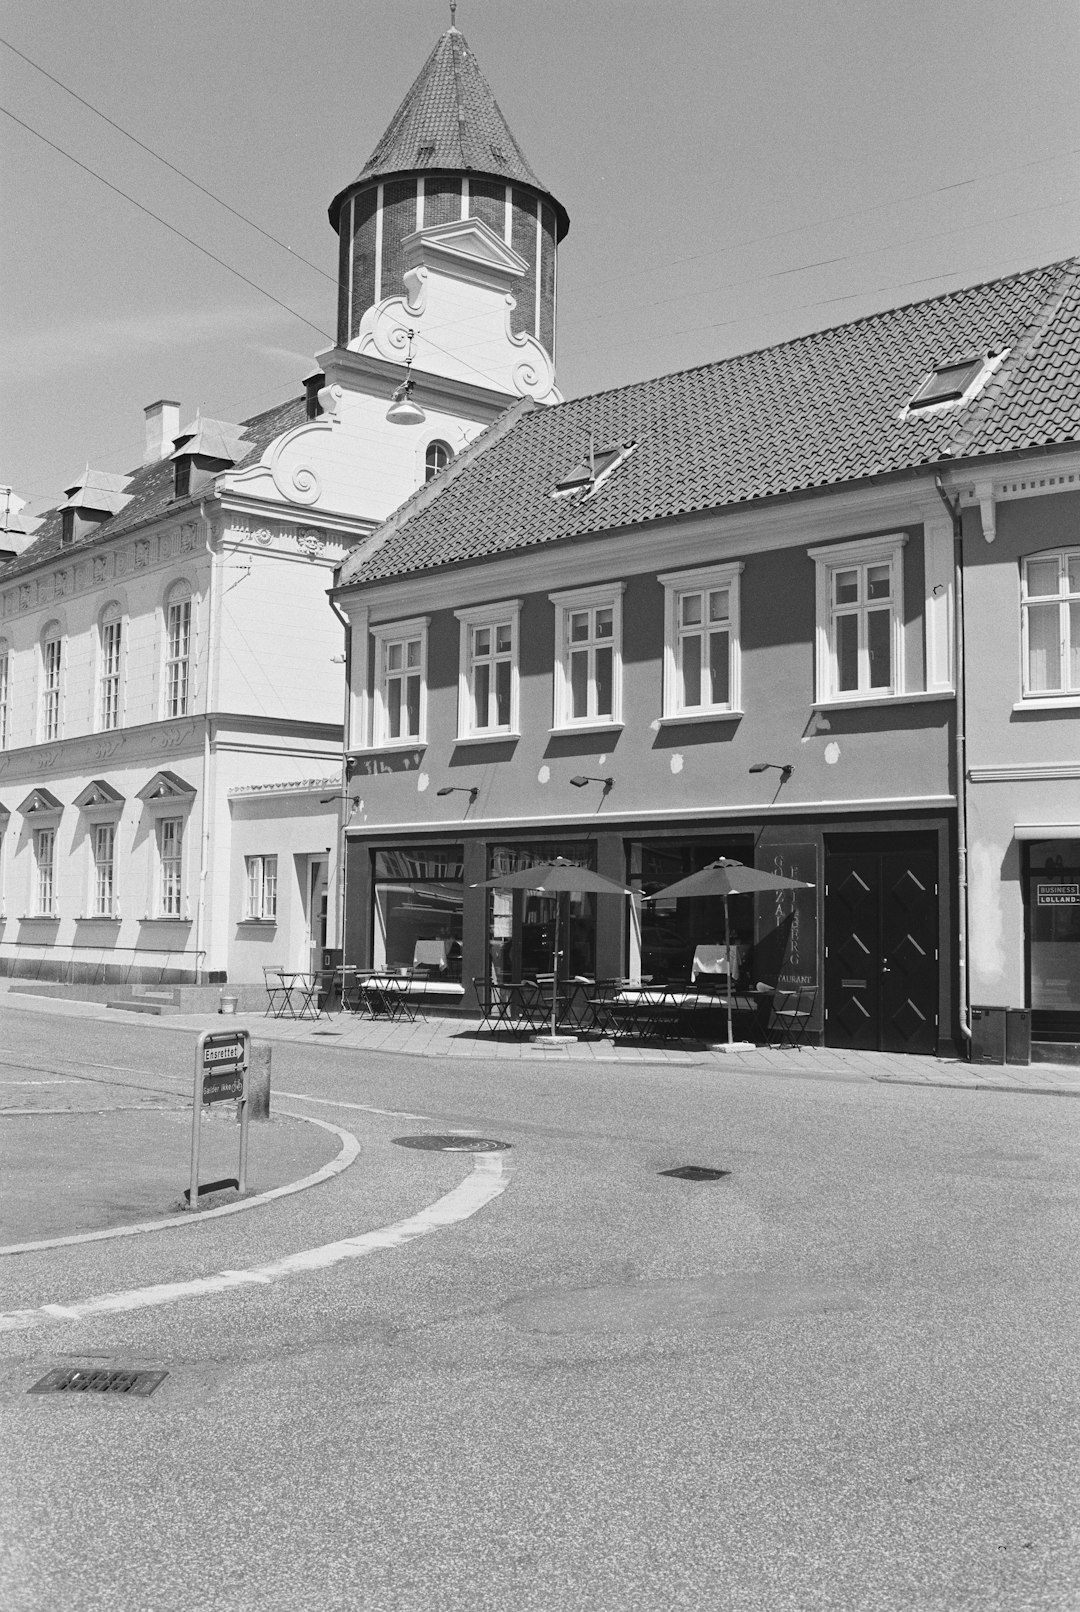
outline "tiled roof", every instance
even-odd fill
[[[63,551],[65,556],[112,538],[159,516],[192,508],[200,499],[176,500],[173,495],[175,471],[170,458],[134,470],[124,482],[124,491],[129,500],[119,514],[101,524],[90,534]],[[306,420],[306,400],[301,395],[243,422],[244,439],[239,451],[243,459],[254,463],[274,438]],[[5,582],[60,553],[62,522],[59,506],[44,515],[32,541],[16,559],[0,569],[0,579]]]
[[[358,552],[342,568],[342,582],[361,583],[467,561],[648,521],[894,474],[940,462],[1080,441],[1080,259],[1071,259],[879,314],[762,350],[522,414],[487,447],[480,437],[437,497],[387,525],[383,546]],[[919,383],[935,364],[976,352],[1001,352],[1010,352],[985,387],[966,405],[904,419],[903,410]],[[598,446],[633,440],[637,448],[590,496],[551,497],[554,484],[580,460],[591,435]]]
[[[527,185],[547,194],[511,131],[474,56],[461,33],[453,27],[439,39],[360,174],[330,205],[330,219],[335,228],[341,200],[356,185],[393,174],[436,170],[489,175]]]

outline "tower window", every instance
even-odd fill
[[[436,475],[448,465],[452,456],[452,452],[448,444],[440,440],[434,440],[428,444],[425,456],[425,482],[429,482]]]

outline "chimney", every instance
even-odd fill
[[[180,405],[177,401],[159,400],[145,408],[146,433],[143,465],[150,465],[169,457],[173,450],[173,440],[179,433]]]

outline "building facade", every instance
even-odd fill
[[[765,351],[540,411],[523,402],[459,460],[453,478],[416,496],[344,563],[334,601],[350,621],[345,946],[350,961],[407,966],[438,951],[443,960],[430,984],[469,1007],[478,981],[552,967],[553,906],[539,897],[487,891],[483,880],[561,851],[648,895],[722,854],[810,881],[816,896],[734,903],[742,966],[755,983],[799,984],[817,992],[814,1027],[830,1044],[932,1052],[967,1030],[966,888],[960,883],[968,767],[957,709],[959,519],[987,476],[1002,473],[1038,438],[1042,452],[1066,451],[1077,437],[1070,408],[1049,417],[1040,397],[1040,364],[1075,362],[1075,265],[1065,263],[960,292]],[[688,979],[697,947],[717,943],[718,904],[565,899],[566,973]],[[987,693],[976,676],[966,683],[969,713]],[[1067,712],[1052,743],[1068,746]]]
[[[453,28],[439,41],[360,176],[333,200],[330,219],[340,235],[339,344],[321,355],[298,396],[245,422],[182,417],[179,403],[160,402],[147,409],[143,465],[124,476],[87,469],[26,541],[14,497],[6,496],[0,615],[1,972],[74,982],[261,981],[265,964],[309,967],[339,926],[336,875],[341,817],[343,626],[325,599],[337,567],[414,490],[453,475],[455,457],[517,400],[554,403],[555,250],[567,217],[529,168],[462,36]]]

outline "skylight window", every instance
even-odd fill
[[[978,355],[937,365],[914,393],[908,405],[909,411],[916,411],[936,405],[951,403],[963,399],[983,373],[987,365],[986,355]]]
[[[557,481],[553,490],[553,496],[567,495],[581,491],[587,496],[633,450],[634,443],[620,443],[597,448],[591,448],[575,466]]]

